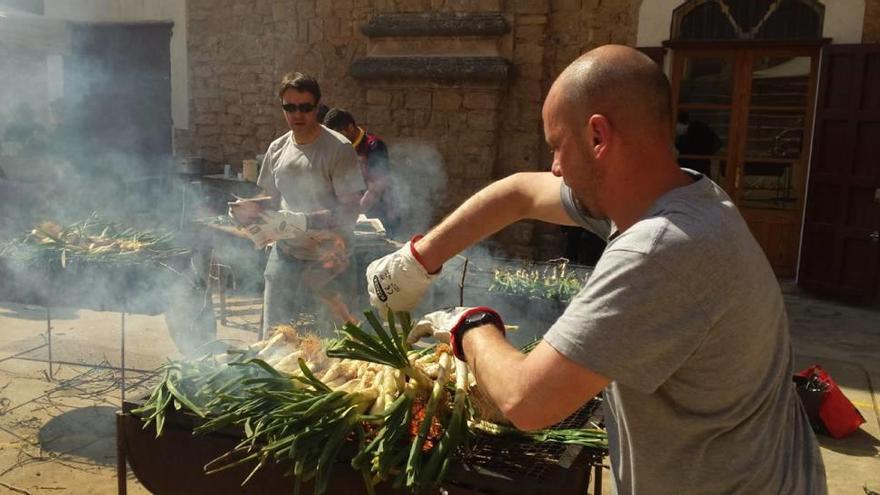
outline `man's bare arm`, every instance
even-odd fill
[[[562,204],[560,196],[561,179],[548,172],[531,172],[515,174],[491,184],[467,200],[417,243],[417,249],[421,255],[429,272],[435,272],[448,259],[475,243],[511,224],[524,219],[534,219],[562,225],[576,225],[567,214]]]
[[[524,354],[509,343],[498,330],[490,324],[469,330],[463,337],[464,353],[480,387],[514,425],[523,430],[532,430],[547,427],[566,418],[608,385],[609,379],[591,371],[565,357],[544,341],[528,354]]]
[[[387,179],[383,177],[368,181],[367,185],[367,189],[360,201],[360,212],[366,212],[372,208],[379,200],[387,185]]]

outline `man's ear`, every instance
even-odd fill
[[[596,159],[602,159],[608,151],[612,137],[612,129],[609,120],[603,114],[595,114],[589,117],[587,125],[587,144],[590,151]]]

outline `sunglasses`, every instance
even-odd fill
[[[316,107],[316,105],[312,103],[305,103],[299,104],[291,103],[281,104],[283,110],[288,113],[293,113],[297,111],[304,113],[309,113],[313,111]]]

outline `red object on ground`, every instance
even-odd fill
[[[860,425],[866,422],[863,416],[842,392],[836,383],[826,371],[820,365],[813,365],[796,375],[808,378],[815,376],[828,387],[819,406],[819,416],[828,433],[835,438],[842,438],[856,431]]]

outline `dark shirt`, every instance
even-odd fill
[[[390,165],[387,147],[380,137],[363,130],[363,136],[354,147],[359,158],[359,162],[365,183],[369,185],[372,181],[383,180],[387,183],[379,199],[365,215],[372,218],[379,218],[387,228],[393,227],[398,221],[399,217],[393,199]]]
[[[697,155],[710,156],[715,154],[721,147],[723,143],[714,131],[706,124],[702,122],[694,121],[689,124],[685,133],[677,137],[675,145],[681,155]],[[678,161],[680,166],[694,170],[708,176],[710,173],[710,160],[706,158],[699,158],[681,157]]]

